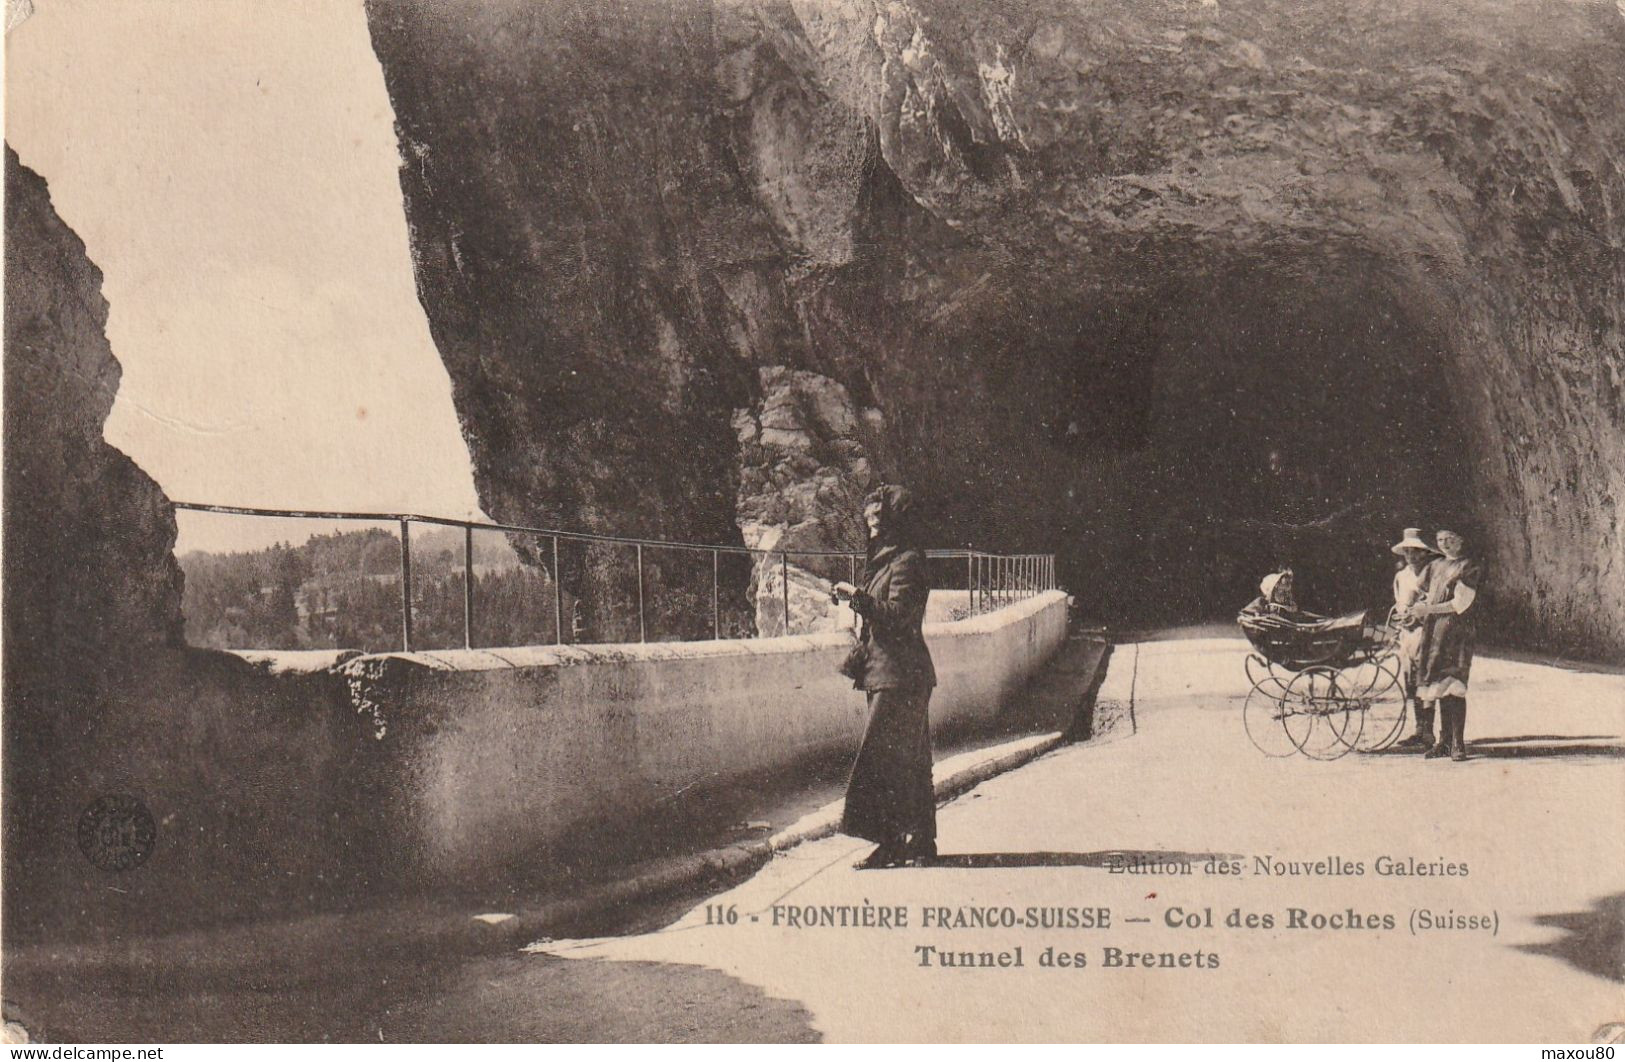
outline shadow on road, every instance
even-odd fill
[[[1541,734],[1537,735],[1501,736],[1486,738],[1482,741],[1494,744],[1506,744],[1544,742],[1582,741],[1600,741],[1619,740],[1622,735],[1612,734]]]
[[[1619,983],[1625,983],[1625,893],[1618,893],[1594,901],[1590,910],[1536,916],[1536,924],[1564,929],[1566,934],[1552,942],[1517,946],[1518,950],[1557,958],[1582,971]]]
[[[1494,737],[1468,742],[1468,752],[1474,757],[1504,759],[1593,757],[1609,759],[1625,758],[1625,745],[1613,744],[1532,744],[1536,742],[1553,741],[1552,737],[1530,735],[1518,737]],[[1587,735],[1574,735],[1554,738],[1561,741],[1589,740]]]
[[[222,941],[220,933],[130,941],[119,961],[53,961],[53,956],[7,957],[7,994],[27,1001],[21,1008],[7,998],[5,1018],[20,1022],[37,1042],[805,1042],[820,1039],[803,1005],[774,997],[724,972],[691,965],[633,961],[571,961],[517,954],[513,943],[466,919],[453,926],[413,925],[410,915],[386,927],[330,915],[297,925],[244,927]],[[583,923],[587,934],[620,927],[608,916],[597,925]],[[624,921],[648,921],[640,908]]]
[[[1176,874],[1184,872],[1170,868],[1189,864],[1193,866],[1212,860],[1229,861],[1243,858],[1234,854],[1147,850],[1105,850],[1093,852],[1035,852],[943,854],[926,865],[932,867],[971,869],[994,869],[1073,866],[1106,869],[1122,868],[1121,872],[1150,874]]]

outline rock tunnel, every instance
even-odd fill
[[[1305,605],[1333,611],[1382,601],[1392,569],[1386,547],[1401,526],[1462,524],[1492,569],[1500,639],[1600,653],[1625,649],[1625,309],[1625,17],[1613,3],[1417,4],[1377,0],[1320,8],[1279,0],[949,2],[945,0],[438,4],[369,0],[367,16],[396,115],[418,290],[449,372],[483,501],[495,519],[651,537],[811,549],[856,546],[855,501],[875,479],[901,477],[924,495],[936,545],[1056,552],[1062,581],[1090,613],[1120,625],[1194,621],[1230,615],[1274,563],[1296,567]],[[578,556],[564,574],[589,606],[623,596],[626,573]],[[710,577],[656,561],[653,577],[677,585]],[[692,632],[679,596],[663,632]],[[757,577],[734,569],[733,591]]]

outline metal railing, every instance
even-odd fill
[[[560,576],[560,542],[612,546],[632,550],[635,562],[638,642],[648,641],[648,612],[645,589],[645,551],[678,551],[710,555],[711,637],[723,639],[721,559],[747,555],[753,562],[752,578],[769,578],[776,567],[784,614],[784,633],[790,633],[792,557],[814,561],[826,569],[844,559],[847,579],[857,582],[866,556],[862,551],[768,549],[615,536],[415,514],[271,509],[174,501],[175,509],[244,517],[393,523],[399,527],[400,645],[408,653],[414,649],[413,565],[411,527],[416,524],[463,529],[462,586],[462,631],[464,648],[474,648],[476,624],[475,531],[500,532],[546,542],[545,548],[538,547],[551,583],[554,644],[565,644],[564,583]],[[966,594],[968,615],[1000,608],[1056,587],[1054,554],[1001,554],[969,549],[927,550],[934,589],[962,590]],[[939,580],[938,573],[960,571],[957,562],[963,562],[962,574]],[[794,565],[798,572],[807,571],[804,565]]]

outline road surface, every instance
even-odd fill
[[[1404,755],[1351,756],[1332,762],[1265,758],[1249,743],[1240,719],[1243,643],[1236,639],[1175,638],[1117,647],[1101,698],[1113,727],[1098,742],[1065,748],[983,784],[939,810],[943,866],[889,871],[852,870],[869,846],[840,836],[791,848],[728,891],[612,910],[524,953],[512,926],[472,916],[517,909],[511,896],[474,908],[455,898],[140,939],[7,946],[7,1016],[44,1038],[85,1042],[299,1041],[1310,1040],[1588,1040],[1602,1023],[1625,1019],[1625,674],[1485,658],[1475,666],[1468,730],[1474,758],[1459,764]],[[1466,876],[1379,876],[1377,862],[1466,867]],[[1492,929],[1409,930],[1419,909],[1451,921],[1488,918]],[[957,926],[1009,916],[1062,923],[1058,928]],[[840,927],[840,918],[873,921],[904,908],[907,927]],[[1007,966],[943,966],[941,956],[963,953]],[[1112,863],[1161,870],[1190,864],[1193,873],[1111,873]],[[1206,875],[1210,857],[1243,873]],[[1232,911],[1256,928],[1227,927]],[[1122,723],[1132,694],[1134,733]]]
[[[1625,862],[1625,675],[1484,657],[1475,667],[1467,731],[1473,757],[1465,764],[1401,754],[1351,756],[1331,762],[1260,756],[1240,726],[1243,642],[1227,638],[1161,641],[1118,647],[1104,697],[1134,692],[1136,735],[1062,750],[982,785],[939,811],[944,866],[887,871],[853,870],[869,846],[842,836],[799,847],[660,930],[616,938],[541,942],[532,949],[539,961],[584,964],[656,963],[712,969],[795,1007],[816,1034],[831,1040],[1587,1041],[1601,1025],[1625,1019]],[[908,925],[880,927],[866,908],[903,910]],[[711,1034],[726,1039],[738,1013],[711,1012]],[[1113,873],[1112,863],[1149,870],[1192,873]],[[1412,928],[1422,916],[1446,928]],[[1437,874],[1393,874],[1419,866]]]

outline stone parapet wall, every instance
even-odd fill
[[[836,672],[850,640],[844,633],[753,640],[475,650],[368,656],[343,664],[353,702],[370,718],[378,748],[370,766],[379,816],[393,833],[392,849],[419,856],[432,874],[461,874],[540,851],[585,828],[636,816],[680,795],[737,782],[857,748],[864,724],[865,698]],[[940,681],[930,709],[935,732],[971,729],[995,720],[1003,704],[1063,642],[1066,629],[1066,596],[1054,591],[970,620],[926,626]]]

